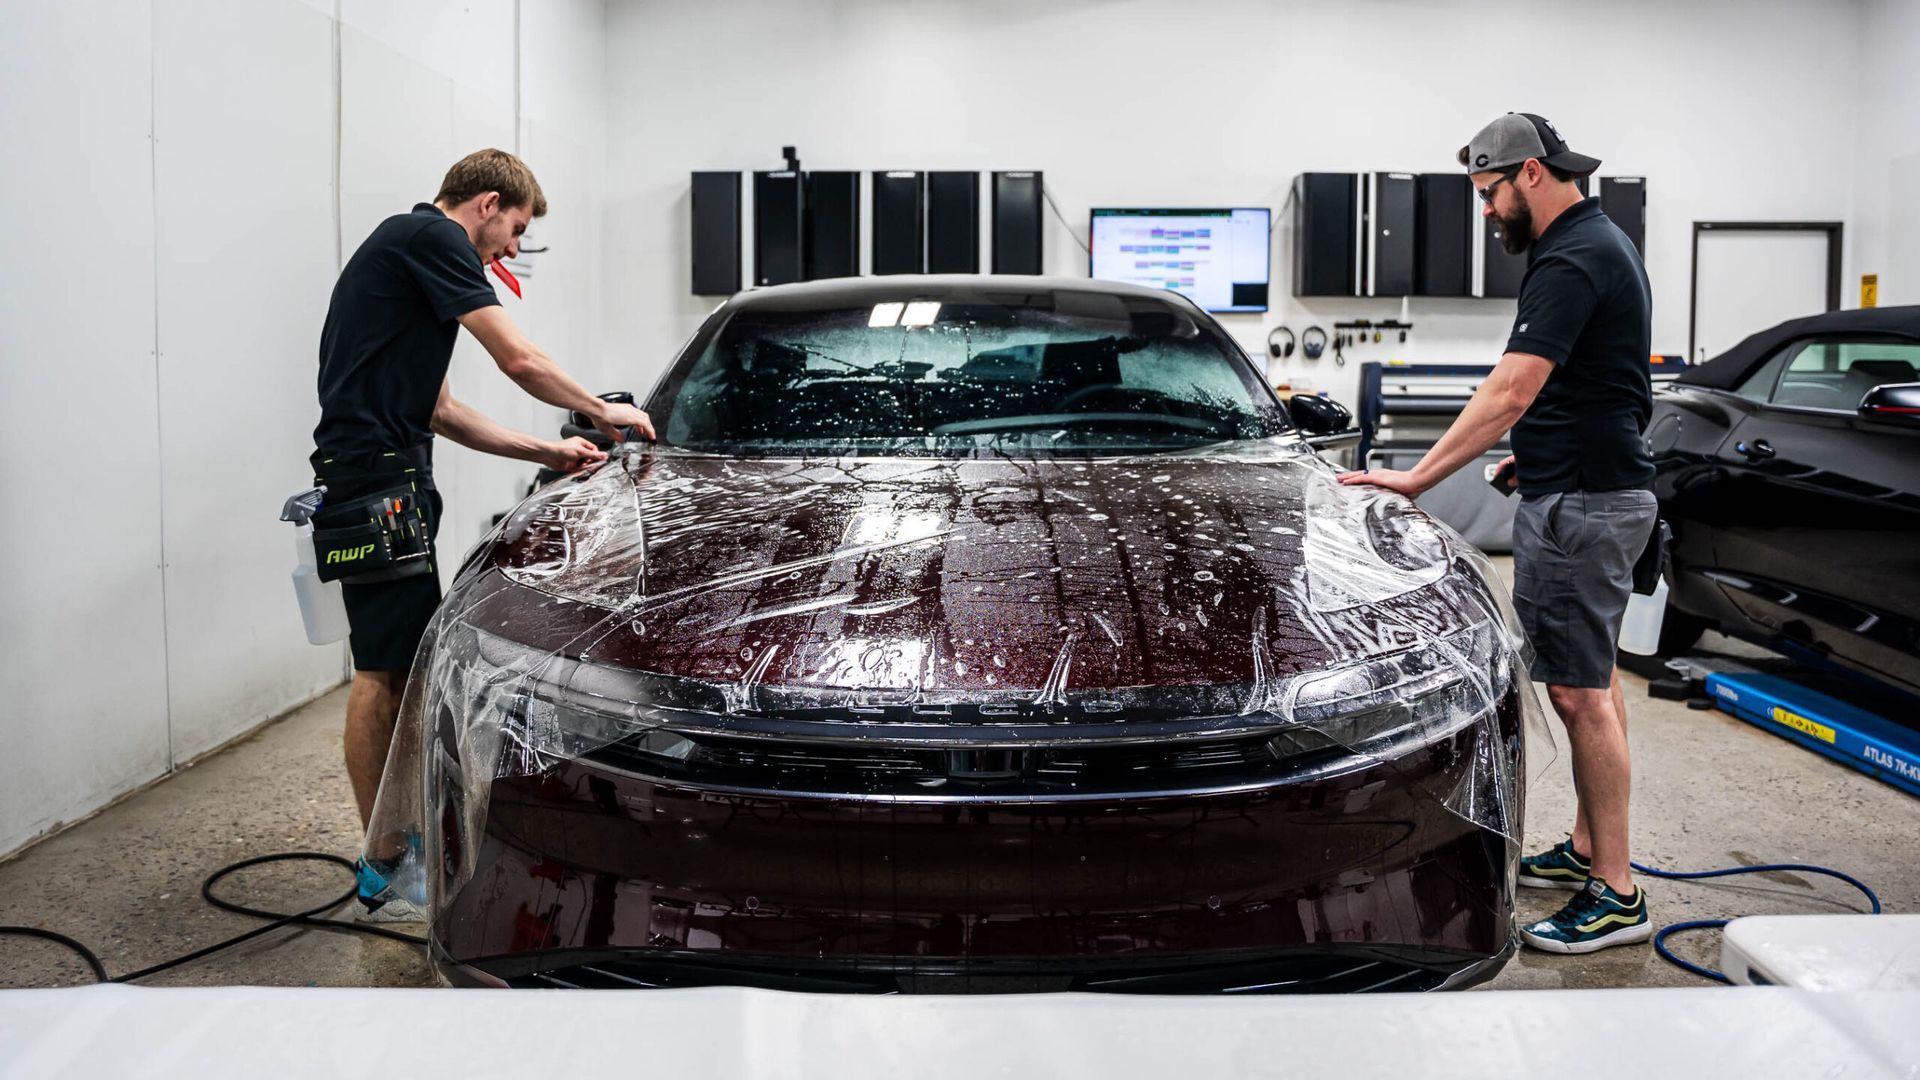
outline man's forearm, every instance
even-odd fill
[[[580,412],[591,418],[596,417],[604,402],[590,393],[545,353],[529,342],[517,362],[503,367],[507,375],[528,394],[547,404]]]
[[[1552,372],[1552,361],[1525,353],[1507,353],[1477,390],[1459,416],[1410,473],[1421,490],[1427,490],[1495,446],[1525,413]]]
[[[548,444],[542,440],[509,429],[460,401],[447,397],[437,407],[431,423],[434,432],[458,444],[480,452],[522,460],[537,461]]]
[[[1468,463],[1475,460],[1500,441],[1524,413],[1525,405],[1514,406],[1503,394],[1489,394],[1484,384],[1449,428],[1413,469],[1415,479],[1423,489],[1429,489]]]

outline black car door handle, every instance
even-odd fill
[[[1773,458],[1776,453],[1768,441],[1764,439],[1757,439],[1750,443],[1744,441],[1737,443],[1735,449],[1746,457],[1750,463]]]

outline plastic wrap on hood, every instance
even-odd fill
[[[538,776],[613,745],[664,763],[695,753],[702,738],[723,737],[859,746],[1056,750],[1062,747],[1259,739],[1277,761],[1314,754],[1332,770],[1380,765],[1418,779],[1426,799],[1515,846],[1520,838],[1526,740],[1552,747],[1527,672],[1527,643],[1486,557],[1406,501],[1381,489],[1338,486],[1331,469],[1289,437],[1182,453],[1100,459],[733,459],[665,450],[634,451],[532,495],[471,556],[420,645],[367,844],[368,857],[402,864],[398,884],[439,904],[469,873],[496,778]],[[934,788],[871,794],[903,802],[945,797]]]

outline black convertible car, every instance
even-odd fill
[[[1671,596],[1661,643],[1662,655],[1686,649],[1704,630],[1715,627],[1797,656],[1825,661],[1920,694],[1920,306],[1834,312],[1793,320],[1753,335],[1723,355],[1693,369],[1657,395],[1646,438],[1659,472],[1656,491],[1674,533],[1669,574]]]

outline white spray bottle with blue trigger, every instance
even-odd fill
[[[314,487],[290,497],[283,506],[281,520],[296,524],[296,565],[291,575],[307,638],[312,644],[321,645],[337,642],[347,637],[349,629],[341,586],[338,581],[323,581],[319,578],[311,518],[324,505],[325,487]]]

